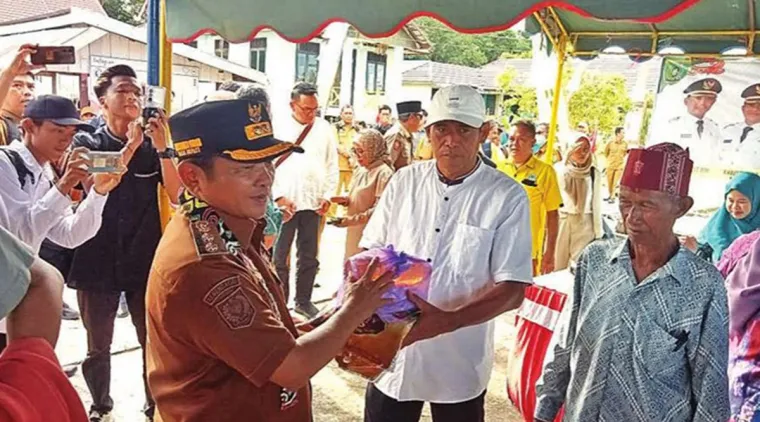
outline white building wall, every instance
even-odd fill
[[[423,109],[428,109],[432,98],[432,85],[428,84],[412,84],[408,83],[402,85],[402,98],[406,101],[421,101]]]

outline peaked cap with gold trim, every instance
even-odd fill
[[[690,84],[683,92],[684,94],[689,95],[708,95],[717,96],[722,90],[722,84],[717,79],[713,78],[705,78],[696,81]]]
[[[256,162],[270,161],[288,152],[303,152],[303,149],[291,143],[276,139],[273,134],[271,119],[264,104],[259,102],[244,100],[226,100],[222,101],[205,102],[184,110],[172,116],[168,121],[173,141],[173,147],[179,160],[201,156],[222,155],[235,161]]]

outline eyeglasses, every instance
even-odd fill
[[[304,107],[297,103],[294,103],[295,106],[299,108],[302,112],[312,114],[312,113],[316,113],[318,111],[319,107]]]

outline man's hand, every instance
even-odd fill
[[[683,246],[690,250],[690,251],[695,252],[698,250],[698,243],[696,238],[692,236],[685,236],[682,241]]]
[[[44,68],[42,65],[32,65],[29,61],[30,56],[37,51],[37,46],[32,44],[24,44],[19,49],[16,55],[6,71],[10,73],[13,77],[23,75],[36,70]]]
[[[357,280],[349,280],[344,296],[344,302],[343,309],[349,315],[355,316],[360,323],[369,318],[380,306],[390,303],[391,299],[385,299],[382,297],[393,284],[392,276],[392,272],[386,271],[379,275],[375,275],[379,262],[378,258],[373,258],[364,274]]]
[[[126,167],[122,167],[119,172],[115,173],[98,173],[93,176],[94,181],[93,188],[97,194],[102,196],[107,194],[117,187],[121,181],[122,177],[127,171]]]
[[[455,327],[452,321],[452,313],[440,309],[412,293],[408,292],[406,297],[420,309],[420,314],[418,319],[403,341],[402,348],[423,340],[429,339],[453,331]]]
[[[164,151],[168,147],[166,134],[168,129],[167,127],[165,113],[159,109],[158,115],[150,118],[147,123],[146,126],[145,134],[151,138],[154,148],[160,152]]]
[[[319,204],[319,208],[316,211],[318,215],[323,216],[326,214],[330,207],[331,203],[325,199],[321,199]]]
[[[85,155],[90,151],[87,148],[79,147],[72,150],[65,168],[63,176],[57,181],[56,186],[63,195],[68,195],[71,190],[88,177],[88,169],[90,162]]]
[[[555,266],[555,255],[554,251],[547,251],[544,255],[542,259],[541,266],[541,274],[548,274],[554,272]]]
[[[281,197],[275,201],[275,202],[283,214],[283,223],[288,222],[293,217],[297,210],[295,204],[289,199],[285,197]]]
[[[330,199],[330,202],[334,203],[341,206],[348,206],[349,202],[349,198],[344,196],[335,196]]]

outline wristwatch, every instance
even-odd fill
[[[169,159],[176,158],[177,156],[176,150],[175,150],[171,148],[167,148],[163,151],[158,151],[158,157],[161,159]]]

